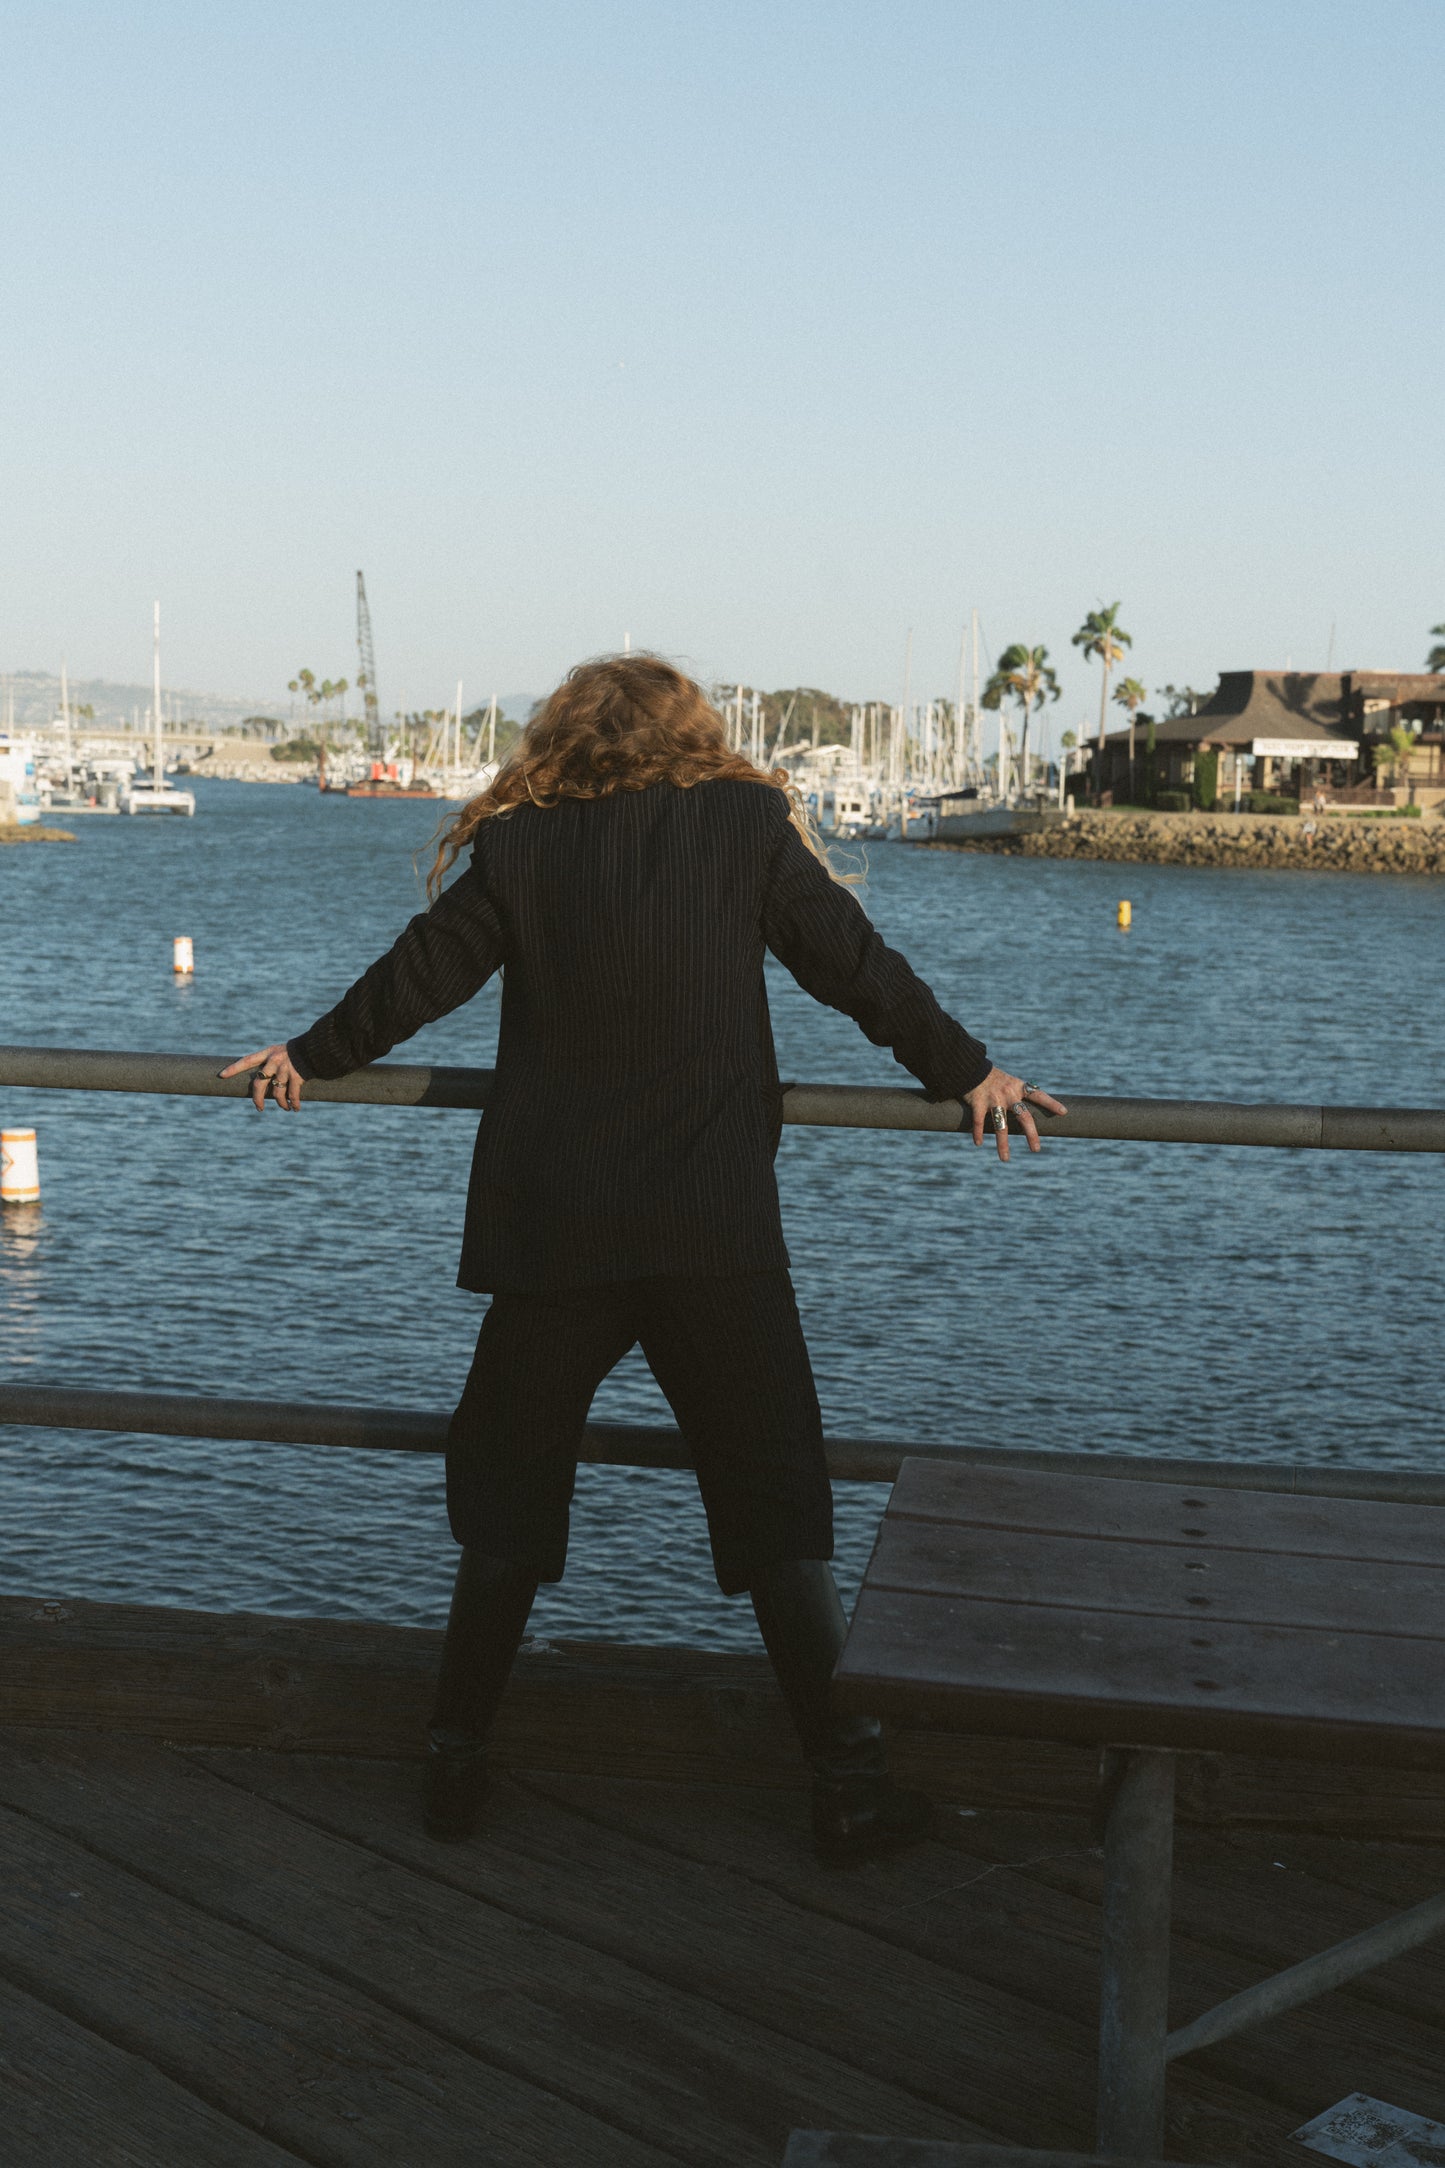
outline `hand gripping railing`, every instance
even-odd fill
[[[1052,1136],[1144,1142],[1390,1152],[1445,1152],[1445,1110],[1347,1107],[1087,1096],[1065,1091],[1068,1115],[1055,1118],[1034,1110],[1040,1129]],[[124,1092],[229,1098],[245,1097],[247,1079],[223,1080],[217,1072],[233,1057],[0,1046],[0,1087]],[[795,1083],[784,1087],[785,1124],[958,1133],[964,1112],[955,1100],[932,1100],[916,1088]],[[304,1088],[307,1101],[479,1110],[485,1106],[494,1072],[486,1069],[378,1063],[331,1082],[313,1081]]]

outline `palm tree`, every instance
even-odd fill
[[[1390,773],[1396,785],[1408,784],[1410,763],[1416,742],[1414,734],[1403,725],[1397,724],[1391,728],[1387,738],[1375,747],[1373,759],[1378,774]]]
[[[1113,667],[1123,659],[1124,648],[1132,646],[1132,637],[1118,625],[1117,616],[1121,605],[1117,601],[1112,605],[1089,612],[1081,626],[1072,637],[1072,644],[1082,649],[1085,660],[1099,658],[1103,665],[1098,741],[1101,766],[1105,740],[1109,679]]]
[[[1430,649],[1425,668],[1430,672],[1445,672],[1445,622],[1430,628],[1431,637],[1439,643]]]
[[[1021,772],[1025,791],[1029,784],[1029,727],[1032,711],[1047,699],[1059,700],[1060,690],[1055,673],[1048,661],[1048,650],[1042,646],[1031,648],[1015,643],[1004,650],[983,694],[982,706],[999,710],[1005,698],[1012,698],[1022,711]]]
[[[1129,724],[1129,792],[1131,803],[1135,796],[1136,712],[1147,695],[1147,688],[1139,679],[1129,676],[1121,682],[1114,694],[1115,703],[1123,706],[1128,710]]]

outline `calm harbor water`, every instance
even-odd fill
[[[875,1437],[1388,1466],[1437,1465],[1441,1454],[1438,1307],[1445,1274],[1445,1168],[1438,1159],[1059,1142],[1006,1168],[952,1138],[787,1131],[778,1163],[785,1219],[829,1430]],[[458,1113],[311,1106],[294,1119],[232,1103],[0,1091],[0,1118],[39,1129],[44,1204],[0,1213],[0,1369],[14,1379],[446,1407],[460,1389],[483,1303],[453,1285],[474,1118]],[[1445,1104],[1445,884],[1413,879],[1056,863],[883,847],[871,850],[865,906],[997,1058],[1057,1090],[1356,1103]],[[383,947],[419,900],[412,860],[434,824],[425,805],[324,799],[302,788],[209,784],[194,821],[83,820],[76,845],[0,851],[0,906],[6,931],[0,1034],[8,1042],[238,1054],[305,1027]],[[0,1589],[429,1623],[442,1617],[453,1564],[438,1463],[388,1455],[0,1429]],[[581,1474],[568,1579],[538,1604],[539,1631],[750,1646],[748,1607],[718,1597],[689,1477],[592,1469]],[[903,1080],[891,1061],[770,965],[782,1073],[818,1081]],[[494,1051],[498,997],[493,987],[395,1056],[486,1064]],[[840,1579],[857,1581],[882,1504],[877,1487],[838,1487]],[[598,1397],[597,1414],[666,1422],[666,1407],[634,1355]],[[195,982],[172,983],[171,938],[194,937]],[[1122,895],[1135,906],[1128,934],[1113,925]]]

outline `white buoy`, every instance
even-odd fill
[[[36,1203],[40,1197],[36,1132],[33,1128],[0,1130],[0,1203]]]
[[[173,971],[178,975],[188,976],[194,974],[193,938],[188,936],[176,936],[173,943]]]

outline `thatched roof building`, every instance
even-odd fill
[[[1106,738],[1102,759],[1096,747],[1089,756],[1092,790],[1132,796],[1140,784],[1139,755],[1151,728],[1154,742],[1153,779],[1155,790],[1189,789],[1199,753],[1218,752],[1221,789],[1227,776],[1248,789],[1294,793],[1303,785],[1351,795],[1375,794],[1373,748],[1401,723],[1417,733],[1419,758],[1411,763],[1411,780],[1428,788],[1445,779],[1439,752],[1445,720],[1445,674],[1390,672],[1296,672],[1288,670],[1242,670],[1223,673],[1211,699],[1193,714],[1151,722],[1141,712],[1135,734],[1135,771],[1131,787],[1129,730],[1116,730]]]

